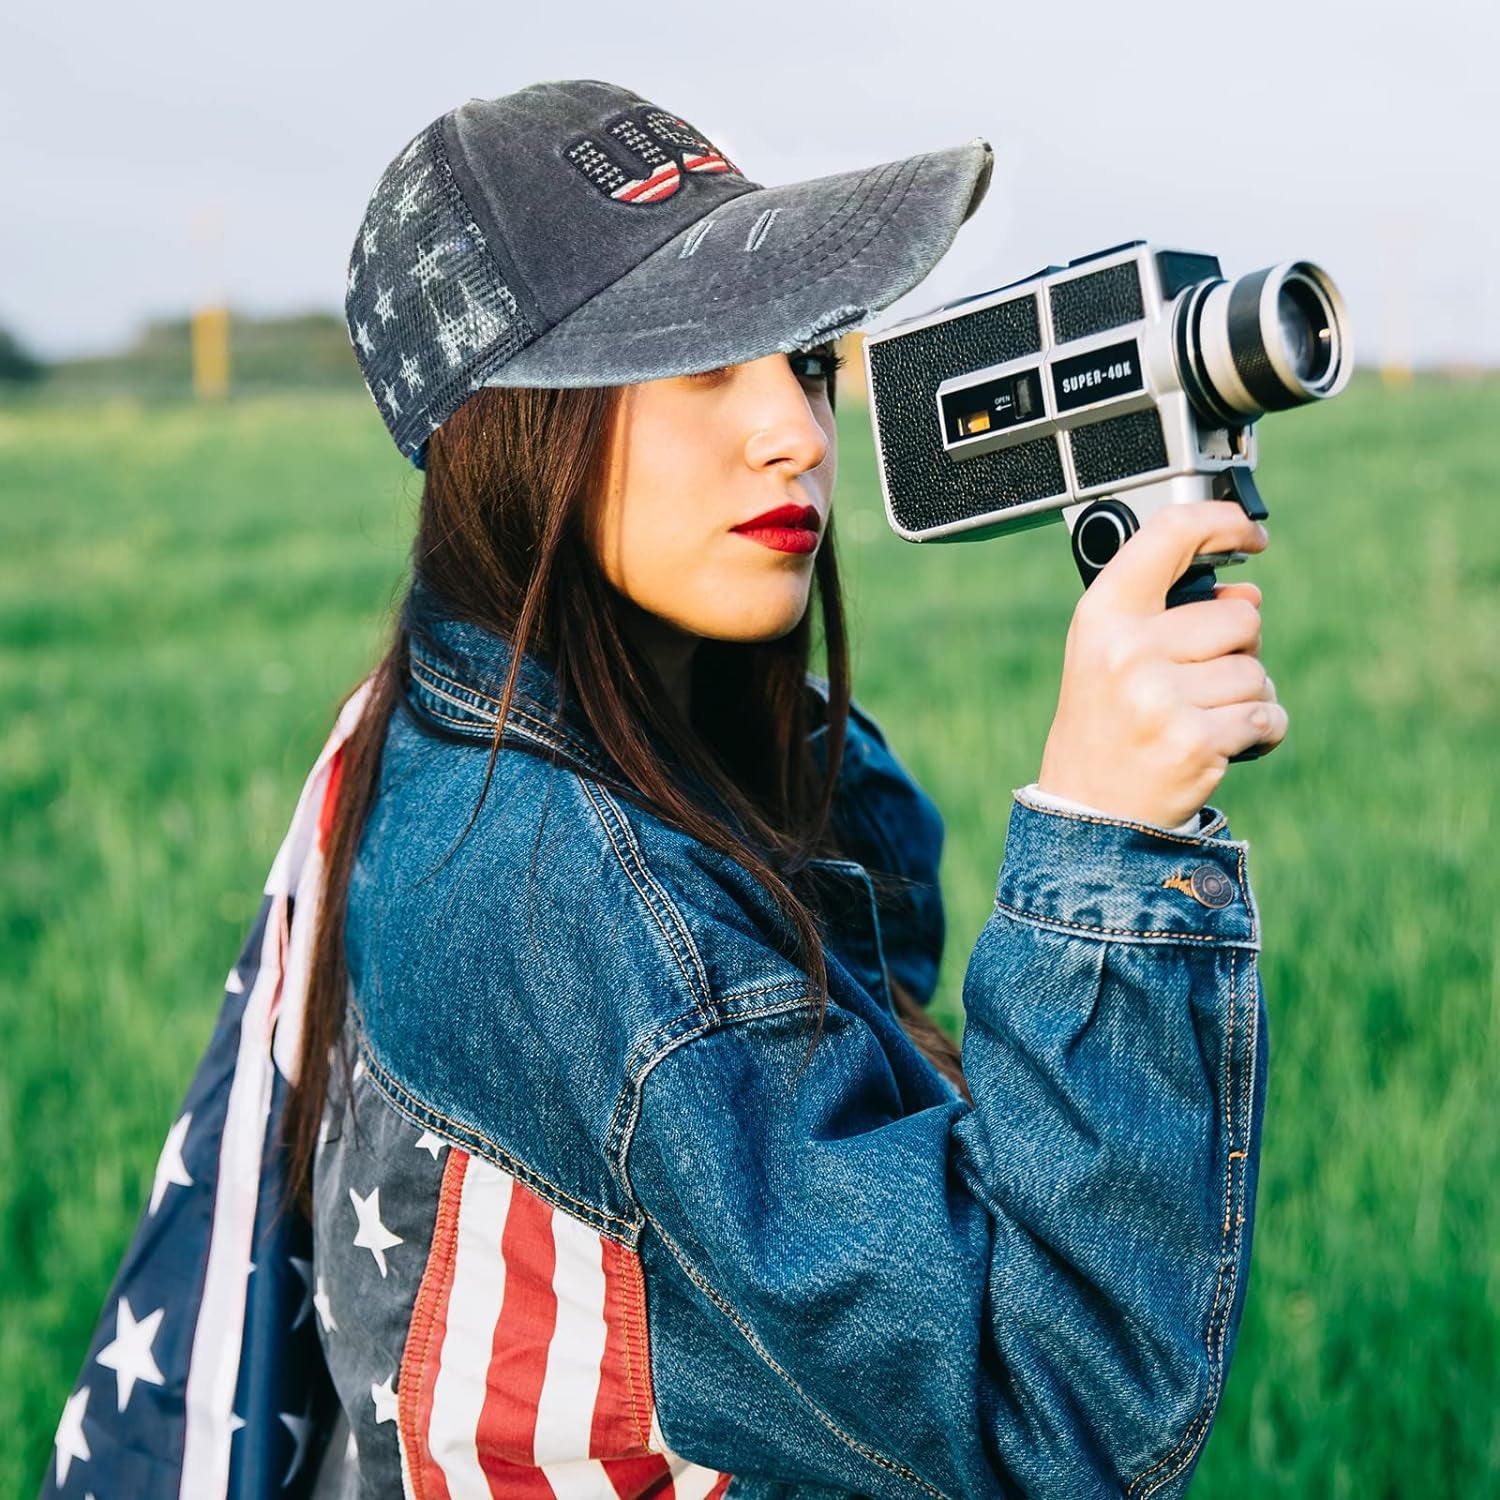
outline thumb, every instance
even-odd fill
[[[1093,580],[1087,591],[1111,612],[1143,616],[1163,611],[1167,593],[1196,555],[1229,551],[1260,552],[1269,540],[1263,528],[1247,516],[1238,502],[1211,500],[1168,504],[1148,518]]]

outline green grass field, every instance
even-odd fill
[[[1270,549],[1241,570],[1265,591],[1263,657],[1292,716],[1289,739],[1267,760],[1233,767],[1215,799],[1251,846],[1251,876],[1262,912],[1271,1063],[1253,1269],[1239,1351],[1194,1494],[1340,1497],[1480,1495],[1500,1488],[1500,923],[1500,863],[1491,844],[1500,723],[1500,539],[1492,423],[1500,426],[1500,380],[1387,390],[1364,378],[1328,407],[1264,422],[1260,482],[1272,511]],[[271,858],[340,695],[368,668],[399,591],[420,489],[361,392],[258,397],[215,410],[113,403],[0,407],[0,1003],[6,1059],[0,1074],[0,1495],[32,1495],[112,1274],[148,1194],[156,1155],[208,1033]],[[1064,634],[1079,589],[1061,526],[971,547],[911,548],[885,530],[862,410],[846,411],[838,526],[857,635],[857,693],[946,812],[950,944],[939,1007],[954,1025],[967,952],[989,908],[1013,788],[1034,778],[1055,699]]]

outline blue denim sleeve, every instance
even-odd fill
[[[652,1323],[664,1430],[720,1468],[748,1476],[740,1494],[794,1493],[749,1482],[757,1474],[871,1496],[1113,1496],[1157,1500],[1183,1493],[1216,1414],[1240,1319],[1250,1252],[1267,1055],[1258,916],[1247,874],[1247,848],[1210,807],[1197,834],[1029,806],[1015,799],[994,904],[965,971],[963,1061],[974,1104],[929,1094],[917,1102],[879,1020],[854,996],[834,996],[810,1057],[805,1010],[766,1005],[665,1047],[644,1076],[623,1158],[629,1184],[677,1290],[659,1290]],[[767,1379],[757,1395],[719,1371],[693,1373],[692,1350],[672,1347],[670,1327],[697,1298]]]

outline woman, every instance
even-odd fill
[[[835,457],[832,339],[919,281],[984,194],[991,156],[982,142],[838,178],[763,190],[681,119],[609,84],[575,81],[463,105],[417,135],[381,178],[350,262],[348,308],[352,341],[391,436],[426,474],[411,584],[389,652],[348,705],[288,839],[311,874],[283,881],[288,985],[274,1030],[293,1089],[271,1094],[289,1188],[311,1222],[311,1250],[279,1249],[305,1286],[280,1306],[320,1347],[332,1387],[280,1415],[283,1449],[234,1447],[234,1425],[286,1371],[285,1346],[255,1335],[255,1292],[212,1377],[232,1419],[189,1432],[184,1472],[331,1495],[1179,1495],[1216,1412],[1245,1293],[1265,1069],[1258,921],[1240,844],[1205,800],[1238,750],[1284,736],[1287,720],[1259,663],[1258,590],[1241,584],[1164,616],[1163,595],[1196,552],[1263,547],[1266,536],[1227,503],[1176,507],[1133,537],[1077,607],[1040,777],[1014,799],[994,909],[967,963],[963,1056],[927,1016],[941,948],[940,817],[851,698],[829,512]],[[808,675],[816,590],[827,677]]]

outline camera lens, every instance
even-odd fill
[[[1304,384],[1315,384],[1326,373],[1333,346],[1333,330],[1326,303],[1313,285],[1300,277],[1292,277],[1283,283],[1278,294],[1277,313],[1283,345],[1294,374]]]
[[[1230,281],[1204,281],[1182,293],[1173,318],[1174,359],[1183,388],[1200,416],[1216,425],[1239,425],[1272,410],[1285,409],[1336,394],[1346,385],[1352,369],[1347,318],[1341,296],[1328,274],[1310,262],[1285,262]]]

